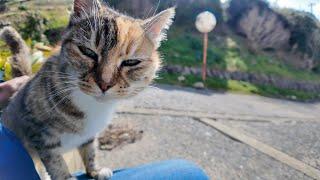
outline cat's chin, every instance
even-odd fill
[[[108,95],[104,94],[102,94],[98,96],[94,96],[94,98],[97,102],[101,103],[105,103],[112,100],[116,100],[121,99],[121,98]]]
[[[137,95],[131,94],[133,95],[131,95],[120,95],[122,96],[116,95],[117,96],[107,95],[96,96],[93,98],[95,98],[97,102],[104,103],[109,101],[120,100],[118,101],[131,98]]]
[[[94,97],[97,102],[102,103],[103,103],[107,102],[111,100],[111,98],[103,97]]]
[[[110,92],[94,94],[89,93],[85,91],[81,90],[82,93],[88,95],[86,96],[91,96],[93,98],[98,102],[101,103],[105,103],[109,101],[120,100],[127,99],[133,97],[137,95],[136,93],[132,93],[118,94]]]

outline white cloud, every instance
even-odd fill
[[[306,5],[306,1],[304,1],[298,0],[300,1],[294,0],[278,0],[277,2],[280,7],[293,8],[297,9],[301,9],[302,8],[305,3]],[[277,0],[268,0],[272,3],[273,3]]]
[[[280,7],[287,8],[291,8],[305,11],[310,12],[310,4],[311,2],[316,3],[316,4],[313,9],[314,14],[319,18],[320,18],[320,0],[269,0],[270,3],[273,4],[271,3],[277,2],[278,6]]]
[[[289,8],[301,10],[305,11],[310,12],[310,7],[309,5],[311,2],[316,3],[316,4],[313,9],[314,14],[320,19],[320,0],[267,0],[272,4],[276,2],[277,2],[278,6],[284,8]],[[229,0],[221,0],[222,4],[223,3]]]
[[[314,12],[317,17],[320,18],[320,3],[318,3],[314,8]]]

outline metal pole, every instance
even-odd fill
[[[311,3],[309,5],[311,14],[313,14],[313,5],[315,4]]]
[[[207,65],[207,57],[208,41],[208,33],[204,33],[204,42],[203,57],[203,62],[202,73],[202,77],[203,81],[206,81]]]

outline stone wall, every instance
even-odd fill
[[[272,75],[258,74],[243,72],[235,71],[237,72],[229,72],[221,70],[213,69],[208,69],[207,72],[208,77],[214,77],[222,79],[228,79],[249,82],[254,84],[263,85],[270,85],[283,89],[290,89],[294,90],[305,91],[313,93],[320,93],[320,83],[309,82],[305,81],[300,81],[289,79],[282,78]],[[186,67],[175,65],[177,66],[168,66],[164,67],[163,71],[168,73],[172,73],[184,75],[194,75],[201,76],[201,72],[202,72],[201,68],[190,67]]]

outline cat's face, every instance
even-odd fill
[[[94,97],[98,100],[104,100],[110,98],[124,98],[133,96],[149,85],[155,77],[157,72],[160,67],[161,61],[157,49],[165,36],[165,32],[171,24],[175,11],[171,9],[166,10],[155,16],[146,20],[140,20],[125,16],[116,12],[104,5],[101,5],[98,0],[75,0],[74,11],[62,45],[62,51],[78,78],[78,85],[81,91]]]

